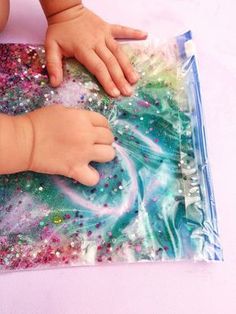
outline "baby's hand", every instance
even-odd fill
[[[127,97],[132,94],[131,84],[137,83],[138,75],[134,70],[128,58],[123,51],[121,47],[114,38],[131,39],[145,39],[147,34],[140,31],[118,25],[112,25],[107,23],[90,11],[81,5],[79,5],[48,17],[48,27],[45,44],[46,48],[47,68],[49,73],[51,84],[55,87],[59,85],[63,80],[62,61],[62,57],[74,57],[82,64],[93,74],[94,74],[105,90],[111,96],[116,97],[120,95],[120,92]]]
[[[97,113],[78,109],[66,108],[60,105],[54,105],[39,109],[21,117],[27,121],[28,127],[34,132],[26,132],[32,134],[31,139],[25,142],[32,143],[31,155],[27,170],[44,173],[63,175],[74,179],[83,184],[91,186],[97,184],[99,180],[99,175],[97,171],[88,164],[92,161],[101,162],[107,162],[112,160],[115,156],[115,151],[111,145],[114,140],[113,136],[109,128],[108,122],[105,117]]]

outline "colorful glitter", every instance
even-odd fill
[[[40,107],[56,103],[100,112],[107,117],[113,130],[117,155],[112,162],[104,164],[94,164],[100,174],[100,183],[95,187],[86,187],[73,180],[63,177],[46,175],[29,172],[0,176],[0,270],[16,270],[32,268],[96,264],[103,263],[173,260],[222,260],[222,253],[219,241],[215,208],[210,179],[203,131],[201,106],[195,58],[193,54],[186,56],[185,43],[191,41],[191,33],[189,32],[163,44],[127,44],[123,46],[141,77],[136,87],[133,96],[128,98],[111,99],[104,92],[93,76],[74,60],[66,60],[64,67],[65,80],[61,87],[54,89],[49,86],[45,62],[44,47],[18,44],[0,44],[0,112],[12,115],[22,114]]]

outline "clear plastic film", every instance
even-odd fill
[[[68,178],[27,172],[11,175],[0,176],[0,270],[15,270],[44,267],[87,265],[110,263],[174,260],[222,260],[222,252],[218,235],[215,205],[208,165],[198,77],[195,58],[192,48],[191,32],[188,32],[176,38],[162,43],[135,43],[123,44],[125,49],[141,78],[136,86],[132,97],[113,99],[106,95],[94,77],[74,60],[68,59],[64,65],[64,82],[57,90],[49,86],[46,69],[44,47],[38,46],[15,44],[0,44],[0,112],[12,115],[23,114],[37,108],[55,103],[99,112],[108,118],[115,137],[116,158],[112,162],[104,164],[94,164],[100,175],[100,183],[94,187],[86,187]]]

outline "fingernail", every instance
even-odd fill
[[[52,75],[51,78],[51,83],[52,85],[56,85],[57,80],[55,75]]]
[[[140,77],[139,77],[138,73],[134,72],[131,74],[131,78],[132,82],[135,82],[133,83],[137,82]]]
[[[120,96],[120,91],[116,88],[114,87],[111,92],[111,93],[113,97],[117,97]]]
[[[144,31],[140,31],[140,33],[144,36],[148,36],[148,33]]]
[[[131,95],[132,93],[132,89],[130,85],[127,84],[123,86],[122,90],[123,94],[127,95]]]

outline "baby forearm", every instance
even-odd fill
[[[9,0],[1,0],[0,3],[0,33],[4,28],[8,19],[9,13]]]
[[[47,18],[51,18],[50,17],[69,9],[80,5],[82,4],[82,0],[44,0],[40,0],[41,5]]]
[[[30,157],[32,148],[32,141],[33,135],[31,123],[29,119],[25,116],[20,116],[14,117],[0,114],[0,174],[7,174],[14,173],[27,170],[30,161]]]

